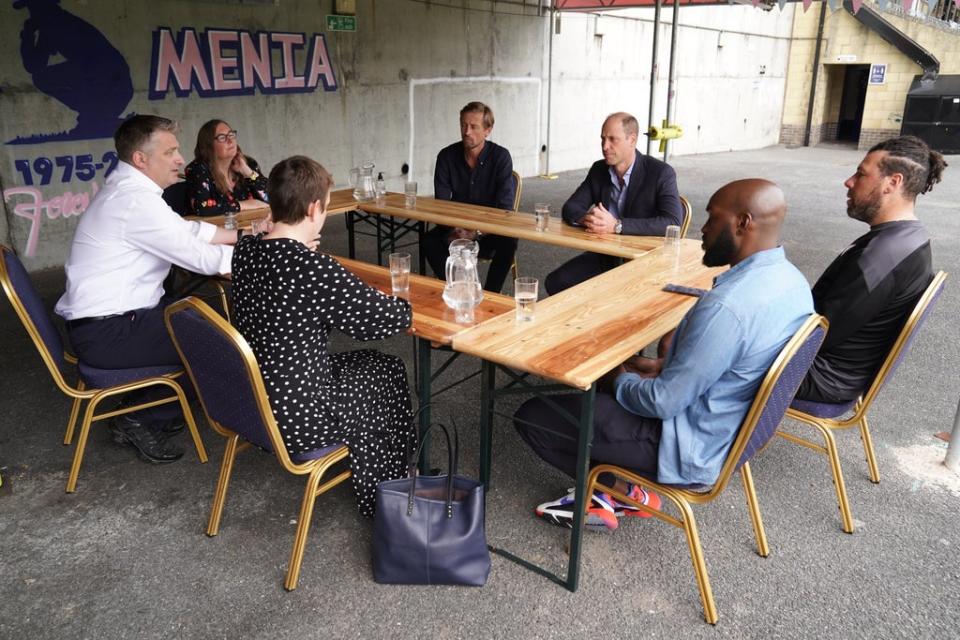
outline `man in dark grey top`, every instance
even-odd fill
[[[837,404],[855,400],[867,389],[917,301],[933,277],[929,239],[923,226],[914,213],[916,195],[927,192],[940,180],[945,163],[941,154],[932,150],[919,138],[903,136],[884,141],[872,147],[853,175],[844,183],[848,190],[847,211],[849,216],[870,224],[870,230],[839,255],[817,281],[812,291],[816,311],[828,318],[830,325],[826,339],[797,395],[800,399]]]

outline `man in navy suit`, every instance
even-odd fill
[[[601,140],[604,159],[593,164],[586,178],[562,207],[562,217],[568,224],[584,227],[592,233],[663,236],[668,225],[681,225],[683,215],[674,170],[667,164],[639,153],[636,149],[639,131],[638,121],[630,114],[618,112],[607,117],[602,127]],[[619,258],[587,252],[568,261],[546,276],[545,287],[549,294],[555,294],[617,266]]]

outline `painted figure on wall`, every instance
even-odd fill
[[[13,9],[26,9],[28,14],[20,34],[20,53],[24,68],[31,76],[36,88],[59,101],[77,113],[77,124],[72,130],[55,133],[26,135],[10,140],[7,144],[29,144],[54,141],[109,138],[123,120],[123,114],[133,95],[133,86],[129,67],[123,56],[97,28],[60,7],[60,0],[14,0]]]

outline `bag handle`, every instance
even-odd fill
[[[413,512],[416,481],[416,468],[420,453],[427,435],[433,428],[438,427],[442,430],[447,441],[448,459],[448,472],[446,486],[446,512],[447,518],[452,518],[453,514],[452,508],[453,496],[453,480],[456,473],[459,446],[458,435],[455,422],[451,420],[454,436],[452,444],[449,431],[446,426],[439,422],[430,424],[421,436],[421,440],[414,454],[411,458],[408,467],[408,475],[410,482],[408,493],[407,515],[411,516]]]

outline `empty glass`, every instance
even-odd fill
[[[516,309],[515,316],[517,322],[528,322],[534,320],[535,307],[538,295],[538,279],[533,277],[519,277],[515,279],[514,288],[514,296],[516,304]]]
[[[681,245],[680,236],[680,227],[676,225],[669,225],[666,229],[664,240],[664,254],[669,268],[675,271],[679,268],[680,249]]]
[[[415,208],[417,197],[417,181],[406,181],[404,190],[405,196],[405,208]]]
[[[536,218],[536,229],[540,232],[546,231],[550,217],[550,207],[548,203],[536,203],[534,211]]]
[[[389,256],[389,267],[391,278],[391,283],[393,295],[398,296],[406,296],[409,291],[410,270],[411,258],[410,253],[391,253]]]
[[[223,223],[223,228],[229,230],[237,230],[237,212],[233,211],[225,213]]]

